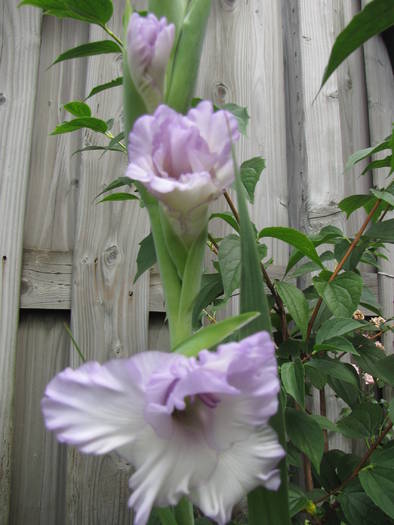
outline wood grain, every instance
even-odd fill
[[[367,42],[364,47],[368,100],[368,109],[371,145],[380,142],[391,133],[394,119],[394,78],[388,54],[383,42],[380,37],[375,37]],[[394,314],[394,280],[393,276],[394,246],[387,243],[385,253],[389,260],[381,262],[381,273],[379,273],[379,294],[385,318],[392,318]],[[387,185],[387,179],[388,169],[374,170],[373,178],[375,186],[382,187]],[[385,337],[384,342],[386,352],[390,354],[394,353],[394,334],[388,332]],[[386,215],[385,220],[394,217],[392,212]]]
[[[0,223],[0,422],[0,525],[8,524],[10,491],[11,463],[11,449],[13,429],[12,421],[16,343],[20,289],[20,276],[22,261],[23,226],[33,125],[34,103],[37,85],[37,70],[39,55],[41,21],[39,12],[30,8],[23,11],[18,10],[16,2],[1,2],[0,9],[0,114],[2,132],[0,136],[0,207],[2,219]]]
[[[73,256],[72,329],[81,348],[87,358],[102,362],[112,358],[124,357],[147,349],[148,339],[148,298],[149,286],[148,273],[141,277],[136,284],[132,283],[136,270],[136,259],[139,242],[147,235],[149,228],[146,212],[135,203],[125,202],[96,204],[95,197],[114,179],[124,174],[126,163],[122,155],[114,153],[100,158],[100,154],[84,155],[82,160],[76,223],[75,246]],[[131,523],[132,518],[127,505],[130,467],[116,456],[88,457],[70,449],[68,453],[68,465],[66,511],[68,523],[101,524],[110,525]],[[111,80],[121,74],[121,56],[95,56],[88,60],[86,94],[94,86]],[[120,131],[122,107],[122,90],[110,90],[93,97],[91,105],[93,114],[105,119],[115,118],[114,135]],[[122,35],[121,10],[117,8],[109,26],[118,34]],[[89,39],[93,41],[104,37],[101,29],[91,26]],[[83,135],[84,144],[97,141],[97,136],[85,131]],[[79,364],[76,359],[71,359],[72,366]]]
[[[67,20],[59,21],[52,17],[44,17],[42,21],[37,93],[34,109],[34,121],[37,132],[33,134],[24,230],[24,261],[21,285],[21,297],[26,298],[30,308],[45,308],[53,311],[21,313],[21,324],[18,337],[18,358],[14,381],[18,387],[15,398],[15,422],[16,428],[12,468],[13,482],[11,516],[14,525],[64,522],[66,458],[64,446],[59,445],[54,437],[45,431],[40,411],[40,402],[46,383],[68,363],[70,341],[63,323],[69,323],[70,312],[52,312],[64,307],[66,302],[70,308],[72,260],[66,258],[74,243],[75,212],[79,173],[79,159],[71,155],[80,142],[79,133],[53,137],[48,136],[60,119],[65,119],[62,104],[69,100],[82,99],[85,87],[84,61],[69,61],[48,69],[56,56],[69,47],[73,47],[86,40],[88,27],[84,24]],[[25,7],[18,12],[23,15]]]
[[[45,429],[40,408],[40,402],[47,384],[55,374],[67,366],[69,357],[69,337],[62,323],[69,323],[69,312],[24,312],[21,316],[18,337],[16,368],[17,372],[17,386],[15,396],[16,413],[15,422],[14,457],[12,468],[12,492],[10,525],[27,524],[31,525],[48,524],[63,525],[65,518],[65,488],[66,466],[66,445],[59,445],[54,435]]]

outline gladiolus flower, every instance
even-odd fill
[[[133,13],[130,18],[127,35],[128,45],[128,58],[130,74],[135,86],[144,100],[149,111],[153,111],[164,100],[164,88],[166,71],[174,41],[175,32],[175,28],[174,24],[168,24],[165,17],[158,20],[155,15],[149,14],[145,17],[141,16],[137,13]]]
[[[152,116],[143,116],[137,120],[129,137],[129,164],[127,176],[144,184],[147,189],[163,203],[173,223],[174,228],[181,237],[194,237],[205,227],[208,203],[217,197],[234,181],[234,168],[231,150],[233,142],[239,139],[238,123],[234,116],[226,111],[220,110],[215,113],[211,101],[202,101],[184,117],[167,106],[161,105]]]
[[[88,363],[75,370],[68,368],[56,376],[47,387],[41,404],[47,428],[55,432],[59,441],[77,446],[81,452],[92,454],[104,454],[114,450],[127,459],[135,469],[129,483],[132,493],[128,504],[135,509],[135,525],[145,525],[153,506],[175,505],[185,495],[207,515],[221,524],[230,520],[233,505],[260,484],[271,490],[277,490],[280,484],[280,475],[277,466],[284,453],[275,433],[268,424],[268,419],[277,412],[279,384],[273,344],[267,332],[260,332],[237,343],[231,343],[219,346],[217,352],[201,351],[197,358],[188,358],[180,354],[157,352],[144,352],[127,359],[112,360],[102,365],[95,362]]]

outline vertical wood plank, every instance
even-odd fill
[[[2,219],[0,223],[0,422],[0,525],[8,523],[9,509],[11,465],[12,419],[16,338],[17,334],[20,278],[22,257],[23,223],[24,218],[33,122],[40,40],[40,13],[32,9],[18,10],[16,2],[2,2],[0,9],[0,115],[2,131],[0,135],[0,207]]]
[[[9,525],[30,524],[28,525],[51,524],[62,525],[64,521],[65,505],[65,472],[66,450],[65,445],[59,445],[54,435],[45,429],[40,408],[40,402],[46,385],[56,373],[67,367],[68,358],[69,336],[63,328],[63,322],[69,322],[69,314],[65,312],[25,312],[21,316],[18,334],[17,357],[16,361],[17,375],[15,402],[16,407],[12,486],[12,504]]]
[[[68,61],[48,69],[53,60],[63,51],[87,40],[89,27],[85,24],[68,20],[59,21],[52,17],[44,17],[42,24],[40,56],[38,72],[38,85],[34,117],[35,129],[40,131],[33,135],[24,232],[24,247],[32,249],[70,251],[73,247],[76,199],[78,184],[80,158],[71,155],[80,145],[79,133],[52,137],[48,135],[64,115],[61,105],[70,100],[82,99],[84,95],[86,61]],[[18,355],[14,382],[18,386],[15,402],[15,438],[13,450],[12,474],[11,523],[15,525],[27,523],[34,525],[42,523],[63,524],[65,506],[66,448],[58,444],[53,436],[45,431],[40,409],[40,401],[46,384],[54,375],[68,364],[70,341],[64,327],[64,322],[69,323],[69,312],[52,314],[48,311],[22,314],[18,340]]]
[[[147,349],[149,273],[145,274],[133,285],[139,241],[148,233],[149,226],[146,211],[140,208],[137,203],[114,203],[96,204],[95,198],[101,190],[113,180],[124,174],[126,161],[122,154],[108,154],[101,158],[98,154],[85,154],[82,159],[82,168],[75,240],[72,309],[72,329],[86,359],[100,361],[127,356]],[[131,523],[132,518],[127,506],[130,467],[115,455],[103,457],[84,457],[71,448],[68,455],[67,522],[72,523],[116,525]],[[121,74],[122,58],[114,56],[113,60],[107,56],[90,58],[87,70],[87,93],[95,85],[109,81]],[[122,93],[120,88],[95,96],[91,105],[93,114],[105,119],[116,117],[114,134],[118,134],[122,109]],[[122,35],[121,11],[119,7],[110,25],[118,34]],[[91,26],[90,41],[103,38],[102,30]],[[97,142],[97,135],[84,132],[84,141],[90,143]],[[72,366],[79,365],[78,358],[72,358]]]
[[[381,37],[375,37],[367,42],[364,46],[364,50],[367,86],[370,133],[371,145],[382,141],[385,137],[391,133],[392,123],[394,119],[394,80],[390,60]],[[387,261],[381,261],[381,270],[378,274],[379,278],[379,296],[385,318],[392,318],[394,314],[394,279],[393,274],[394,248],[393,244],[386,244],[386,251]],[[387,185],[387,179],[388,169],[379,169],[374,172],[374,184],[380,187]],[[384,342],[386,352],[390,354],[394,353],[394,337],[392,332],[386,334]],[[386,219],[392,218],[394,213],[386,214]]]
[[[212,10],[204,46],[199,79],[196,92],[197,96],[204,96],[219,104],[234,102],[242,106],[246,106],[251,117],[246,138],[242,138],[238,152],[240,161],[260,155],[266,159],[267,167],[256,189],[255,204],[250,213],[258,228],[270,225],[286,225],[288,220],[287,207],[285,111],[281,17],[280,5],[274,1],[261,2],[257,0],[246,2],[239,0],[222,0],[212,3]],[[287,259],[288,250],[283,243],[272,243],[266,240],[276,264],[284,264]],[[221,208],[226,207],[225,203],[220,203]]]

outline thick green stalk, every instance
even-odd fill
[[[263,329],[271,333],[271,324],[268,304],[261,275],[260,261],[258,255],[255,235],[250,219],[239,173],[237,161],[233,150],[234,168],[236,172],[236,188],[240,220],[241,252],[242,265],[241,270],[241,289],[240,306],[241,312],[258,311],[262,314],[254,321],[241,330],[242,338]],[[290,520],[288,502],[288,484],[286,458],[280,462],[281,486],[277,492],[269,491],[260,486],[248,495],[249,525],[290,525]],[[279,408],[277,414],[271,418],[270,423],[277,433],[280,442],[285,450],[286,446],[283,409],[279,396]]]
[[[192,316],[194,303],[201,286],[201,280],[207,235],[207,225],[202,231],[189,248],[185,267],[183,275],[181,293],[178,311],[178,317],[176,325],[176,330],[175,345],[179,344],[186,339],[192,334]]]
[[[194,91],[199,68],[201,52],[205,33],[206,26],[210,12],[211,0],[191,0],[184,21],[177,43],[173,60],[173,66],[170,75],[166,97],[166,103],[178,112],[185,113],[189,108]]]
[[[183,497],[175,508],[175,517],[178,525],[193,525],[194,523],[193,506],[186,497]]]

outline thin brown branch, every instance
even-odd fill
[[[381,199],[378,199],[372,208],[360,229],[342,259],[338,264],[333,273],[328,281],[329,283],[333,281],[343,267],[353,251],[372,218],[375,212],[381,203]],[[309,322],[308,325],[306,340],[309,340],[312,330],[313,326],[322,303],[322,298],[320,297],[316,304]]]
[[[240,219],[238,211],[228,192],[226,191],[224,191],[224,196],[234,216],[234,217],[238,224],[240,223]]]
[[[360,471],[365,465],[373,453],[380,444],[386,435],[393,427],[393,423],[390,422],[372,446],[370,447],[354,470],[338,487],[331,491],[326,495],[320,498],[313,503],[317,504],[321,503],[327,500],[333,495],[339,492],[350,482],[357,477]]]
[[[320,413],[320,415],[326,417],[327,414],[326,409],[326,401],[325,390],[323,386],[323,389],[319,390]],[[323,428],[324,444],[324,452],[328,452],[329,448],[328,443],[328,439],[327,430]]]
[[[281,319],[282,337],[284,341],[288,340],[289,336],[288,332],[286,314],[283,302],[277,292],[263,264],[261,262],[261,268],[264,280],[272,295],[278,307],[277,311]],[[224,191],[224,196],[232,212],[237,223],[240,224],[240,218],[237,210],[235,205],[227,191]]]

